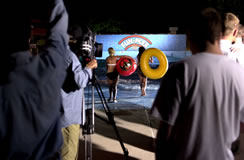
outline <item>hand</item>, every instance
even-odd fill
[[[231,52],[235,53],[239,53],[240,52],[240,48],[235,47],[231,47]]]
[[[96,68],[97,68],[97,60],[93,59],[86,65],[86,67],[91,69]]]

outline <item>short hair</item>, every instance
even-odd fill
[[[223,22],[224,26],[223,27],[224,36],[227,36],[231,34],[233,30],[237,28],[240,22],[239,18],[234,14],[229,12],[227,12],[226,14],[225,12],[223,19],[224,19]]]
[[[242,37],[242,36],[244,33],[244,26],[241,24],[239,24],[238,27],[238,31],[237,35],[238,37]]]
[[[216,9],[212,8],[206,8],[202,10],[196,10],[196,11],[192,13],[192,12],[188,15],[187,24],[187,35],[191,44],[192,44],[201,52],[206,50],[206,42],[212,43],[213,45],[216,40],[220,40],[222,33],[222,22],[221,17],[219,13]]]
[[[145,51],[145,47],[141,46],[142,47],[139,47],[138,51],[139,49],[139,53],[143,53]]]
[[[115,50],[111,47],[109,48],[108,49],[109,54],[115,54]]]
[[[68,34],[71,35],[74,39],[78,39],[78,38],[82,37],[82,31],[81,27],[77,24],[73,24],[69,26],[68,30]]]

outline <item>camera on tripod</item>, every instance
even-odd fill
[[[82,32],[84,33],[81,38],[78,54],[79,55],[81,56],[82,65],[84,66],[89,62],[96,57],[102,57],[103,44],[101,43],[96,42],[96,33],[93,33],[87,26],[82,28]]]

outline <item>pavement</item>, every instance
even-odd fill
[[[115,109],[117,110],[111,110],[112,114],[113,112],[115,122],[122,140],[122,142],[129,153],[129,160],[151,160],[155,159],[154,154],[155,145],[154,141],[156,136],[156,124],[154,120],[151,120],[147,109]],[[110,125],[100,118],[96,117],[95,122],[95,133],[91,136],[92,138],[93,150],[92,148],[93,155],[92,160],[124,160],[125,158],[123,150],[119,140],[114,129],[113,130],[113,125]],[[80,141],[79,160],[85,159],[84,150],[85,152],[84,143],[84,137],[81,135]],[[96,113],[99,117],[108,118],[103,110],[96,110]]]
[[[155,158],[154,152],[155,148],[155,140],[157,131],[158,121],[152,117],[148,114],[148,109],[116,109],[110,111],[113,113],[117,128],[122,139],[124,146],[128,149],[129,155],[129,160],[154,160]],[[124,152],[117,137],[112,125],[108,124],[100,118],[96,117],[95,120],[95,133],[91,135],[92,143],[92,160],[125,160]],[[240,138],[241,142],[241,147],[239,151],[235,157],[235,160],[244,160],[244,134],[241,134]],[[80,137],[80,141],[79,156],[78,160],[85,160],[84,138],[81,133]],[[95,110],[96,113],[99,117],[108,118],[103,110]]]
[[[153,100],[157,92],[157,89],[147,89],[147,96],[143,97],[140,96],[140,91],[136,89],[131,90],[129,89],[125,89],[122,87],[118,92],[118,103],[108,103],[108,107],[110,111],[114,116],[115,126],[117,127],[119,135],[122,139],[122,143],[129,152],[129,160],[155,160],[154,150],[155,152],[155,140],[157,132],[157,128],[159,121],[151,116],[149,113],[150,108],[153,102]],[[91,135],[92,145],[92,153],[92,159],[88,160],[125,160],[125,156],[118,137],[113,127],[114,126],[103,120],[108,118],[100,100],[95,92],[95,112],[97,116],[95,118],[95,133]],[[85,157],[85,141],[81,131],[80,138],[80,144],[79,151],[78,160],[87,160]],[[239,151],[235,157],[235,160],[244,160],[244,134],[241,134],[240,137],[241,142],[241,146]],[[108,97],[108,90],[102,86],[104,93],[105,97]]]

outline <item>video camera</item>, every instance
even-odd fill
[[[96,42],[96,34],[94,33],[86,26],[87,27],[83,27],[82,30],[83,33],[80,40],[78,40],[79,49],[78,49],[77,53],[81,58],[82,66],[84,66],[89,62],[96,57],[102,57],[103,44],[101,43]]]

